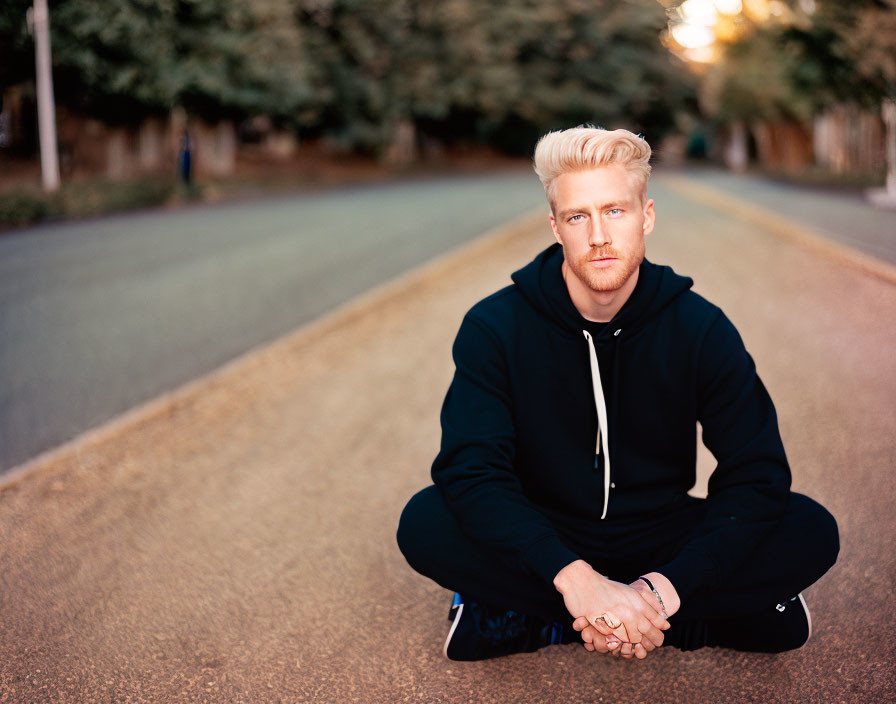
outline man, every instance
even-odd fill
[[[811,634],[811,620],[801,593],[833,565],[839,548],[836,521],[819,503],[790,491],[790,474],[773,405],[738,334],[721,310],[690,290],[693,281],[645,260],[645,238],[655,227],[654,201],[646,196],[650,149],[643,139],[627,131],[583,127],[545,134],[536,147],[534,163],[550,204],[550,225],[557,242],[512,276],[513,284],[477,303],[464,318],[453,349],[456,371],[442,408],[442,447],[431,469],[434,485],[414,495],[402,514],[397,540],[411,567],[457,594],[445,654],[456,660],[480,659],[581,639],[587,649],[641,660],[663,643],[689,650],[711,645],[771,653],[801,647]],[[717,462],[705,501],[686,494],[696,481],[696,422]]]

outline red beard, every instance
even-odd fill
[[[567,259],[567,263],[577,277],[590,288],[595,291],[606,292],[619,290],[638,268],[645,255],[646,248],[643,241],[639,249],[626,255],[610,247],[604,247],[594,248],[587,254],[574,261]],[[610,268],[603,269],[596,269],[590,264],[591,260],[608,257],[617,259]]]

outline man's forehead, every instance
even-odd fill
[[[643,202],[646,195],[646,183],[643,183],[637,174],[619,165],[613,165],[578,171],[567,172],[557,177],[554,184],[554,198],[556,202],[563,201],[565,206],[569,200],[591,202],[592,204],[596,201],[607,202]]]
[[[618,185],[623,188],[640,184],[640,179],[637,173],[620,164],[610,164],[603,166],[569,171],[562,173],[557,177],[556,182],[564,182],[587,183],[598,182],[605,185]]]

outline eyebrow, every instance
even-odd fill
[[[601,211],[622,206],[630,207],[633,201],[611,201],[600,205],[596,208]],[[565,219],[569,216],[575,213],[588,211],[591,208],[583,206],[575,206],[577,207],[568,208],[560,212],[557,217],[560,219]]]

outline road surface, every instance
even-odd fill
[[[648,256],[695,277],[697,290],[724,308],[741,333],[776,404],[796,489],[824,503],[840,522],[842,549],[837,565],[805,595],[814,617],[814,638],[800,651],[774,656],[709,649],[688,653],[663,648],[643,662],[615,661],[570,645],[479,663],[451,663],[441,657],[450,594],[411,571],[393,541],[399,512],[409,496],[428,482],[428,467],[438,447],[438,410],[452,373],[449,349],[461,317],[473,302],[507,282],[510,273],[551,242],[544,221],[532,219],[409,276],[229,366],[162,404],[58,453],[0,491],[0,702],[398,702],[485,703],[646,702],[851,702],[896,700],[893,660],[896,626],[887,609],[896,565],[892,513],[896,383],[895,285],[669,191],[660,175],[653,186],[659,221],[648,242]],[[702,482],[712,460],[702,453]]]
[[[131,407],[213,369],[245,351],[276,338],[354,296],[521,213],[544,206],[544,195],[530,170],[484,176],[445,178],[342,189],[329,192],[193,208],[176,212],[154,212],[43,226],[0,236],[0,436],[0,472],[57,445]]]

